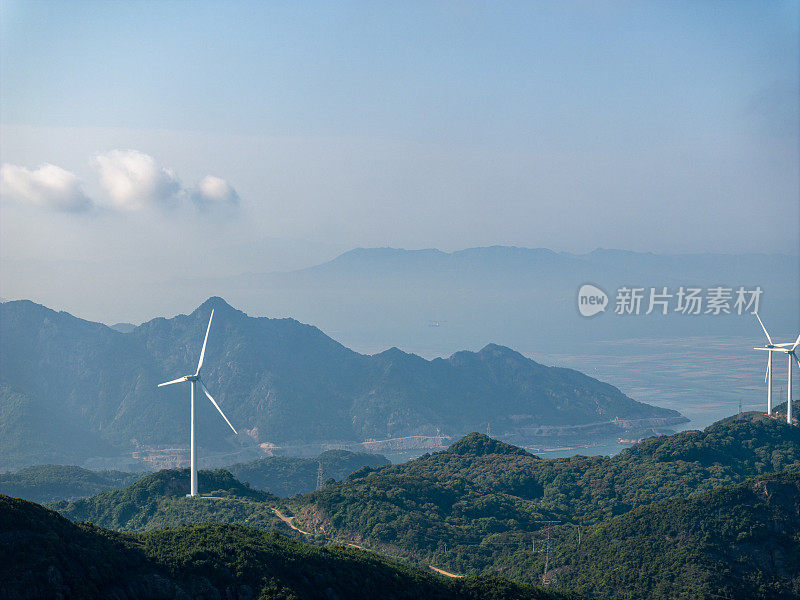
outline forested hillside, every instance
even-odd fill
[[[678,598],[728,598],[732,600],[788,600],[800,597],[800,473],[780,473],[760,477],[736,486],[713,490],[684,499],[665,500],[641,507],[599,525],[585,535],[579,548],[562,547],[556,564],[566,564],[568,568],[552,573],[561,585],[582,591],[593,597],[637,598],[659,600]]]
[[[360,550],[340,547],[322,548],[250,528],[233,525],[203,525],[160,530],[143,535],[119,534],[88,524],[76,524],[36,504],[0,495],[0,597],[18,600],[37,600],[41,598],[62,598],[66,600],[94,600],[98,598],[124,598],[128,600],[173,600],[224,598],[235,600],[373,600],[380,597],[389,600],[567,600],[577,596],[491,578],[460,580],[448,579]]]
[[[289,535],[294,534],[270,509],[278,503],[277,497],[265,492],[253,489],[241,483],[226,470],[198,471],[198,485],[204,497],[194,498],[185,497],[188,491],[189,469],[161,471],[144,477],[135,483],[121,490],[107,492],[85,499],[55,502],[50,505],[65,516],[76,521],[88,521],[100,526],[121,531],[150,531],[158,528],[200,523],[236,523],[269,530],[281,531]]]
[[[610,458],[577,456],[544,461],[521,450],[473,433],[446,450],[402,465],[355,472],[345,481],[288,502],[307,529],[324,532],[422,561],[442,564],[454,572],[475,573],[489,570],[533,582],[542,576],[545,559],[544,553],[531,551],[548,534],[559,544],[576,544],[579,530],[660,500],[687,497],[694,493],[739,483],[753,476],[786,470],[800,472],[800,429],[756,413],[721,421],[704,430],[657,437]]]
[[[541,459],[518,447],[473,432],[445,450],[401,465],[360,468],[340,483],[331,483],[318,491],[284,500],[242,484],[226,471],[201,472],[200,489],[208,497],[187,499],[188,471],[165,471],[148,476],[128,488],[53,506],[67,517],[125,531],[149,531],[159,527],[212,522],[236,523],[279,532],[317,543],[352,543],[422,566],[433,565],[457,574],[502,576],[522,583],[546,583],[592,595],[646,598],[715,597],[708,590],[738,588],[769,597],[769,589],[782,594],[796,585],[786,572],[800,572],[796,557],[788,549],[800,533],[793,516],[779,514],[783,510],[800,510],[800,497],[792,486],[800,474],[800,429],[756,412],[726,419],[705,429],[654,438],[614,456]],[[776,561],[769,569],[753,570],[742,562],[744,553]],[[626,557],[622,572],[612,575],[613,547]],[[646,570],[631,557],[644,550],[652,563]],[[686,573],[702,574],[695,588],[685,582]],[[290,528],[280,517],[288,515],[305,534]],[[640,527],[638,519],[659,521],[652,528]],[[776,535],[761,535],[773,521]]]

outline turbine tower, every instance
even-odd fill
[[[765,344],[764,348],[769,350],[768,354],[767,365],[765,376],[765,382],[767,385],[767,415],[771,415],[772,411],[772,352],[775,347],[768,332],[759,315],[756,312],[755,315],[759,322],[764,332],[767,339],[767,344]]]
[[[767,343],[763,347],[755,348],[757,350],[763,350],[768,352],[767,370],[765,379],[768,386],[768,414],[771,414],[772,370],[772,352],[781,352],[787,354],[788,362],[787,399],[787,423],[792,424],[792,363],[793,359],[800,367],[800,360],[797,355],[796,351],[800,342],[800,334],[794,343],[784,343],[774,344],[763,323],[758,315],[756,315],[767,338]]]
[[[192,375],[187,375],[177,379],[159,384],[158,387],[161,387],[178,383],[186,382],[190,382],[190,492],[187,496],[194,497],[198,495],[197,486],[197,461],[195,425],[196,424],[195,413],[195,385],[199,384],[204,393],[216,408],[235,434],[239,435],[204,384],[199,374],[203,364],[206,347],[214,312],[212,308],[196,372]]]
[[[792,422],[792,360],[793,358],[800,368],[800,360],[797,355],[796,351],[800,342],[800,334],[790,349],[786,350],[788,357],[788,369],[787,392],[787,421],[790,425]]]

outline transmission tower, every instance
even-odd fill
[[[324,472],[322,462],[318,461],[317,479],[316,486],[316,491],[322,488],[324,483],[323,480]]]
[[[551,554],[552,542],[551,533],[552,527],[561,524],[561,521],[552,520],[554,521],[536,521],[537,524],[540,524],[545,526],[546,535],[544,548],[542,548],[538,551],[545,554],[545,563],[542,578],[542,585],[547,586],[551,581],[548,577],[549,563]],[[534,552],[535,548],[535,537],[534,540]]]

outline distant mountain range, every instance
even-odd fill
[[[117,323],[110,326],[113,329],[122,333],[129,333],[135,330],[136,325],[129,323]]]
[[[459,352],[447,358],[429,361],[393,348],[375,355],[357,354],[313,327],[291,319],[252,318],[218,298],[211,298],[189,315],[154,319],[125,333],[23,300],[0,304],[0,470],[8,470],[32,464],[49,463],[89,465],[92,458],[127,459],[106,465],[128,470],[137,468],[132,453],[156,467],[183,457],[188,437],[187,391],[183,385],[157,389],[157,383],[194,370],[210,311],[216,309],[203,378],[241,434],[234,438],[208,401],[199,402],[199,444],[219,455],[217,465],[264,455],[288,444],[342,444],[408,436],[456,436],[491,425],[495,434],[522,442],[535,436],[613,434],[625,427],[663,425],[682,421],[678,412],[636,402],[612,386],[570,369],[545,367],[508,348],[489,343],[479,352]]]
[[[774,332],[800,330],[800,315],[797,310],[800,293],[800,257],[776,254],[697,254],[665,255],[600,249],[584,254],[559,253],[543,248],[492,246],[446,253],[435,249],[358,248],[320,265],[285,273],[251,273],[216,279],[175,281],[171,293],[199,297],[223,289],[227,297],[253,314],[288,315],[318,326],[349,346],[369,350],[395,345],[429,355],[446,355],[463,348],[477,349],[492,341],[525,352],[574,352],[577,345],[588,341],[714,335],[762,335],[752,314],[705,314],[705,302],[698,316],[676,312],[678,288],[700,287],[704,298],[711,287],[762,289],[758,309]],[[577,289],[588,282],[606,291],[610,303],[605,312],[587,320],[577,310]],[[639,315],[615,315],[617,289],[624,286],[644,289]],[[670,295],[667,315],[660,314],[660,305],[648,316],[650,287],[661,293],[665,286]]]

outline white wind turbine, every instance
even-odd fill
[[[768,354],[767,366],[765,376],[765,382],[767,385],[767,414],[771,416],[772,408],[772,351],[775,347],[767,330],[762,321],[757,313],[755,314],[767,338],[767,344],[765,344],[764,348],[770,350]]]
[[[177,379],[159,384],[158,387],[185,382],[190,382],[190,492],[189,496],[193,497],[198,495],[197,486],[197,461],[195,427],[195,383],[199,384],[205,394],[211,402],[216,408],[235,434],[239,435],[208,390],[201,379],[199,374],[203,363],[206,346],[213,316],[214,310],[212,309],[200,356],[196,372],[192,375],[187,375]]]
[[[766,328],[757,313],[755,314],[767,338],[767,343],[762,347],[754,348],[758,350],[768,351],[768,359],[765,380],[768,386],[767,391],[768,408],[767,413],[771,415],[772,405],[772,352],[781,352],[787,354],[788,362],[787,403],[787,423],[792,424],[792,358],[800,367],[800,360],[797,356],[796,351],[800,342],[800,334],[794,343],[784,343],[774,344]]]

